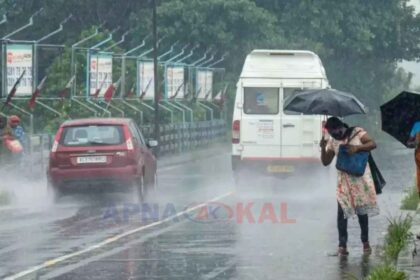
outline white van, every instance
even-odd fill
[[[232,167],[235,175],[244,170],[261,171],[265,173],[275,173],[286,174],[297,173],[302,166],[312,165],[320,165],[320,151],[319,144],[321,137],[321,129],[322,123],[321,116],[312,116],[283,111],[283,102],[288,96],[305,89],[327,88],[329,85],[322,62],[316,54],[310,51],[292,50],[254,50],[247,56],[238,82],[234,108],[232,128]]]

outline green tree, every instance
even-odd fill
[[[231,85],[235,84],[246,56],[254,48],[264,48],[276,45],[272,42],[282,41],[281,31],[276,24],[276,17],[265,9],[256,6],[255,2],[248,0],[170,0],[162,1],[158,8],[158,30],[160,35],[166,38],[162,45],[162,49],[167,49],[169,45],[178,40],[183,44],[189,43],[192,45],[199,44],[201,52],[194,58],[199,58],[205,50],[211,49],[219,57],[226,53],[225,61],[216,67],[226,67],[226,73],[224,77]],[[138,21],[133,21],[133,25],[138,27],[138,34],[144,26],[151,26],[150,17],[138,17]],[[234,97],[234,91],[230,90],[227,104],[231,104]]]
[[[276,29],[275,25],[276,21],[275,17],[265,9],[257,7],[252,1],[246,0],[172,0],[162,2],[158,9],[159,29],[160,33],[167,36],[167,42],[172,42],[179,40],[182,42],[200,45],[202,51],[210,48],[219,54],[228,53],[226,60],[223,65],[227,66],[228,72],[232,73],[236,76],[241,68],[244,59],[247,53],[253,49],[265,47],[269,44],[275,34]]]
[[[397,62],[404,59],[409,60],[420,58],[420,16],[414,13],[414,8],[408,5],[408,0],[382,1],[365,1],[361,0],[332,2],[327,0],[312,1],[308,0],[295,1],[279,0],[254,0],[257,5],[271,11],[276,17],[285,37],[284,44],[280,48],[297,48],[313,50],[319,54],[326,68],[328,78],[333,87],[354,93],[369,108],[371,123],[377,126],[379,118],[379,105],[404,88],[408,88],[411,81],[411,75],[397,68]]]

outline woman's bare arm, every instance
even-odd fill
[[[361,139],[361,145],[348,145],[348,152],[350,155],[355,153],[363,151],[368,152],[372,151],[372,150],[376,149],[377,146],[375,141],[366,133]]]
[[[334,151],[330,150],[326,150],[327,141],[323,138],[320,143],[321,151],[321,160],[324,166],[326,166],[330,165],[333,160],[335,155]]]

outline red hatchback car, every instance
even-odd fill
[[[133,120],[126,118],[91,118],[67,121],[60,126],[54,140],[50,154],[49,167],[47,173],[49,187],[57,198],[65,189],[77,187],[88,187],[95,186],[101,188],[108,186],[135,186],[142,197],[149,187],[155,187],[157,182],[157,165],[155,157],[149,148],[157,146],[157,141],[151,140],[146,142],[140,130]]]

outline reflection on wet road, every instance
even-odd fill
[[[30,274],[28,278],[87,279],[342,279],[347,272],[361,278],[378,260],[378,256],[363,257],[357,220],[349,221],[349,244],[350,256],[345,259],[326,256],[337,246],[335,187],[335,169],[315,168],[312,173],[285,179],[261,178],[253,190],[237,190],[232,194],[228,193],[235,190],[231,176],[229,154],[223,153],[205,160],[159,169],[159,190],[143,204],[138,204],[133,194],[78,194],[67,197],[57,205],[53,205],[46,196],[43,183],[21,183],[18,203],[11,208],[0,209],[0,277],[4,277],[87,248],[108,240],[106,245],[68,259],[51,264]],[[405,154],[393,158],[392,162],[384,158],[378,158],[390,184],[379,200],[383,215],[370,219],[371,242],[373,246],[380,246],[386,229],[386,217],[398,208],[400,192],[406,185],[400,182],[412,174],[411,155]],[[223,199],[211,202],[195,211],[182,215],[163,224],[158,221],[222,195],[226,195]],[[108,239],[152,223],[157,224],[116,240]],[[398,177],[389,171],[397,167],[408,174],[398,173]]]

